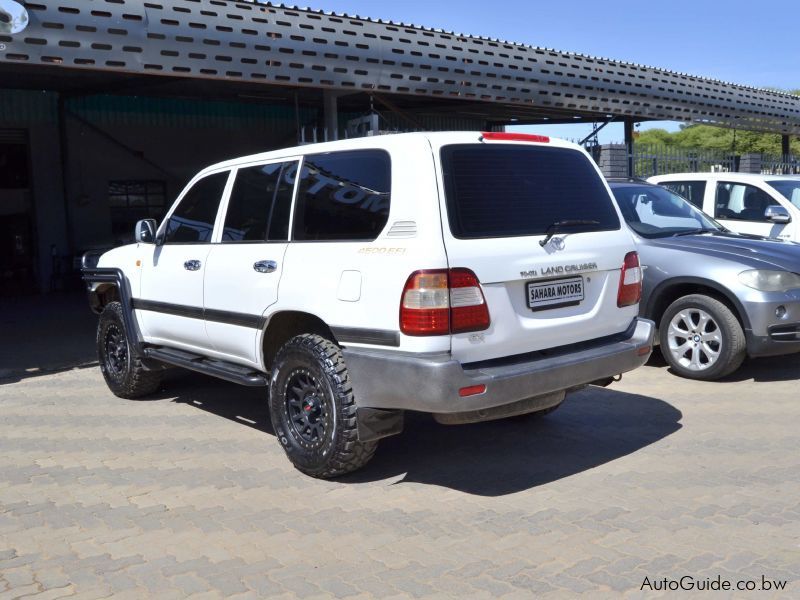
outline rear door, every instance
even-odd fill
[[[450,268],[464,267],[473,270],[482,284],[491,317],[491,327],[483,333],[453,335],[452,354],[462,362],[479,361],[579,343],[625,331],[637,313],[637,307],[617,308],[621,267],[627,253],[635,249],[631,235],[621,228],[621,219],[599,172],[586,154],[575,147],[544,143],[486,142],[478,144],[443,145],[437,152],[441,167],[445,241]],[[554,223],[567,221],[583,223],[550,229]],[[549,229],[554,235],[543,247]]]
[[[264,326],[262,315],[268,307],[276,302],[288,243],[290,212],[299,159],[283,160],[238,167],[221,226],[219,235],[208,257],[205,279],[205,309],[206,327],[215,351],[228,356],[233,360],[258,366],[259,353],[256,346],[259,332]]]
[[[711,214],[704,205],[707,182],[700,180],[683,180],[681,181],[668,181],[658,184],[669,189],[686,199],[696,207],[708,214]]]

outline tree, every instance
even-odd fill
[[[699,125],[682,125],[680,130],[676,132],[669,132],[663,129],[652,129],[641,132],[636,140],[637,144],[699,149],[727,151],[737,154],[752,153],[760,153],[777,156],[782,154],[781,135],[777,134],[746,131],[739,131],[728,128],[697,124]],[[800,155],[800,139],[791,139],[791,151],[795,156]],[[795,90],[789,93],[800,95],[800,90]]]

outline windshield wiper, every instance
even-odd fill
[[[676,237],[692,235],[708,233],[718,233],[720,230],[709,228],[697,228],[699,229],[690,230],[679,232],[674,233],[671,237]]]
[[[559,233],[561,228],[566,227],[593,225],[600,225],[600,222],[596,220],[560,220],[552,223],[545,232],[546,236],[544,240],[539,241],[540,246],[542,247],[546,246],[556,233]]]

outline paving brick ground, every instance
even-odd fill
[[[692,383],[672,376],[656,362],[606,390],[593,389],[572,396],[560,410],[539,422],[502,422],[446,429],[419,415],[411,418],[403,435],[386,441],[367,470],[333,483],[310,479],[291,469],[268,426],[263,394],[195,375],[172,375],[159,395],[144,401],[123,401],[109,394],[97,369],[9,371],[0,380],[0,598],[167,598],[479,597],[651,596],[640,591],[644,579],[721,577],[733,581],[765,578],[789,581],[785,592],[737,592],[738,597],[800,597],[800,401],[797,380],[800,357],[750,363],[735,379],[715,384]]]

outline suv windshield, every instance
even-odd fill
[[[787,179],[785,180],[772,180],[766,181],[767,184],[776,190],[795,206],[800,208],[800,180],[795,180]]]
[[[665,188],[649,185],[612,184],[612,191],[623,215],[630,228],[643,237],[648,238],[664,237],[694,232],[724,231],[723,227],[680,196]]]
[[[601,178],[587,157],[578,151],[564,148],[505,144],[467,144],[445,146],[441,153],[447,208],[451,232],[456,238],[465,239],[543,235],[556,223],[560,223],[558,234],[615,230],[620,228],[619,219]]]

